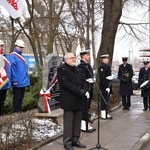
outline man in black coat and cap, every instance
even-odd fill
[[[150,111],[150,71],[149,62],[150,61],[147,60],[143,61],[144,67],[143,67],[140,69],[138,83],[141,88],[141,97],[143,97],[143,103],[144,107],[143,111],[145,111],[149,109]]]
[[[127,62],[128,58],[129,57],[122,57],[122,61],[124,62],[120,65],[119,64],[118,77],[120,81],[120,94],[122,98],[122,102],[123,108],[121,109],[126,110],[130,110],[131,104],[131,95],[133,95],[133,91],[132,82],[133,72],[132,65]]]
[[[95,82],[94,79],[93,74],[93,70],[89,62],[90,60],[90,50],[85,50],[80,52],[80,58],[81,56],[80,65],[79,63],[78,67],[81,68],[82,74],[85,79],[86,79],[86,83],[85,86],[87,91],[89,91],[90,96],[87,100],[86,96],[84,99],[84,106],[82,114],[81,129],[82,131],[87,132],[91,132],[95,131],[95,127],[94,129],[91,125],[90,117],[92,116],[89,114],[90,104],[91,106],[91,101],[93,98],[93,93],[94,87],[93,83]]]
[[[58,80],[60,87],[60,105],[61,107],[64,111],[63,117],[64,121],[63,130],[63,138],[64,148],[67,150],[73,150],[73,146],[82,148],[86,148],[87,147],[83,144],[81,144],[79,140],[80,136],[80,131],[82,115],[83,104],[84,104],[83,100],[85,96],[88,98],[89,98],[89,93],[84,89],[85,80],[82,75],[81,69],[75,66],[76,58],[75,60],[75,55],[72,53],[67,53],[64,58],[65,63],[59,67],[58,66],[57,73]]]
[[[110,94],[114,93],[112,91],[112,87],[111,82],[113,78],[112,79],[111,73],[111,69],[109,65],[109,54],[105,54],[100,56],[101,60],[101,61],[100,65],[98,69],[100,82],[99,83],[99,88],[101,92],[100,94],[101,98],[101,119],[113,119],[113,117],[109,114],[108,113],[108,103],[110,95]]]

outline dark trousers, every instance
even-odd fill
[[[150,97],[143,97],[143,101],[144,109],[148,109],[148,106],[150,111]]]
[[[104,93],[102,93],[101,100],[101,110],[108,110],[107,106],[108,108],[108,98],[109,100],[108,94]],[[103,97],[102,98],[102,96],[103,96]]]
[[[73,142],[77,142],[79,140],[80,134],[81,123],[82,115],[82,111],[78,111],[64,110],[64,114],[63,117],[64,121],[63,132],[63,140],[64,146],[69,145],[73,144],[71,143]]]
[[[85,98],[84,101],[84,107],[82,113],[82,120],[84,120],[88,122],[89,122],[89,117],[90,119],[89,112],[89,111],[91,103],[91,99],[89,99]]]
[[[22,103],[24,96],[25,91],[25,87],[18,87],[20,88],[16,87],[13,87],[13,111],[18,113],[19,112],[23,111],[22,110]]]
[[[131,106],[131,102],[130,97],[132,96],[129,95],[125,95],[127,96],[122,96],[122,104],[124,108],[130,108]]]
[[[4,112],[4,102],[6,98],[7,89],[5,90],[0,90],[0,116],[2,116]]]

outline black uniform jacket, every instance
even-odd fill
[[[144,82],[148,80],[150,80],[150,67],[146,70],[144,67],[140,69],[138,82],[139,86]],[[150,83],[149,81],[148,86],[147,84],[145,88],[141,90],[141,96],[144,97],[149,97],[150,95]]]
[[[120,81],[120,94],[126,96],[124,95],[128,95],[128,96],[133,94],[133,90],[132,83],[133,72],[132,65],[127,63],[125,66],[123,64],[119,65],[118,76],[118,77]]]
[[[85,80],[82,75],[81,70],[79,67],[78,69],[75,65],[74,67],[70,66],[66,63],[65,62],[62,66],[58,67],[57,72],[58,81],[60,85],[60,105],[62,109],[71,110],[79,110],[83,109],[83,99],[81,95],[81,88],[82,90],[85,84]]]
[[[80,65],[79,63],[78,67],[81,68],[82,74],[85,79],[93,78],[93,70],[90,64],[84,61],[85,60],[80,60]],[[87,81],[85,85],[86,91],[87,89],[90,93],[90,98],[94,97],[93,96],[93,88],[94,88],[93,84],[90,83],[90,85]]]
[[[100,91],[103,93],[107,94],[106,88],[108,88],[109,86],[110,90],[110,94],[112,94],[112,88],[111,81],[106,79],[106,77],[111,76],[111,70],[110,66],[102,62],[101,63],[98,69],[100,82],[99,85]]]

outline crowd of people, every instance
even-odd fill
[[[60,105],[64,112],[63,118],[64,120],[63,140],[64,148],[67,150],[73,150],[73,146],[74,147],[86,148],[86,145],[80,143],[79,138],[80,140],[80,131],[87,132],[94,132],[96,129],[91,126],[89,110],[90,110],[91,104],[93,97],[94,84],[97,84],[93,76],[93,71],[91,66],[89,62],[90,58],[90,50],[80,51],[80,56],[81,58],[80,63],[76,66],[76,56],[72,53],[67,53],[64,58],[64,64],[58,67],[57,73],[58,79],[60,86]],[[112,87],[112,82],[113,78],[111,74],[111,68],[109,65],[109,54],[105,54],[100,56],[100,60],[101,60],[100,64],[98,68],[98,72],[99,80],[98,89],[100,100],[101,113],[100,118],[103,119],[114,119],[110,114],[110,109],[108,106],[110,95],[113,94]],[[118,70],[118,78],[120,82],[119,91],[121,96],[122,102],[122,106],[123,106],[122,110],[130,110],[131,104],[131,95],[133,95],[132,80],[133,74],[133,70],[132,65],[128,63],[128,57],[122,57],[122,64],[119,65]],[[139,82],[138,84],[141,89],[141,96],[143,97],[143,101],[144,107],[143,111],[150,110],[150,86],[147,86],[147,82],[144,81],[149,81],[150,76],[150,72],[149,61],[143,61],[144,67],[140,68],[139,78]]]
[[[13,90],[13,101],[12,99],[13,112],[18,113],[22,111],[22,104],[25,92],[25,87],[30,86],[30,81],[28,73],[28,66],[24,57],[22,54],[24,47],[25,49],[25,44],[23,40],[17,39],[15,43],[13,52],[8,55],[5,55],[5,51],[4,46],[5,45],[4,41],[0,40],[0,56],[1,54],[0,61],[3,62],[0,67],[1,67],[0,77],[1,82],[0,95],[0,116],[3,116],[4,112],[4,103],[6,98],[7,92],[8,89],[12,88]]]
[[[89,64],[90,58],[90,50],[85,50],[80,52],[80,57],[81,59],[78,65],[76,63],[76,56],[71,52],[66,54],[63,59],[63,64],[58,67],[57,72],[57,76],[60,87],[60,107],[64,110],[63,117],[64,122],[63,129],[63,142],[65,150],[73,150],[73,147],[87,148],[85,147],[87,146],[79,142],[80,136],[80,131],[87,132],[94,132],[96,129],[92,127],[91,116],[89,112],[93,98],[93,94],[94,86],[97,87],[98,94],[100,98],[100,119],[114,119],[110,114],[110,109],[108,105],[111,93],[113,95],[112,84],[113,79],[111,69],[109,65],[109,54],[105,54],[100,56],[101,61],[99,66],[97,70],[98,70],[99,83],[97,84],[95,79],[94,79],[92,66]],[[5,43],[0,39],[0,58],[1,66],[0,104],[0,116],[4,115],[4,104],[6,97],[8,88],[12,88],[13,94],[13,98],[12,103],[13,107],[13,111],[17,113],[22,111],[22,105],[26,87],[30,86],[30,81],[28,73],[28,66],[24,57],[22,53],[25,46],[24,42],[21,40],[17,40],[15,43],[13,52],[6,56],[4,48]],[[119,65],[118,70],[118,78],[120,82],[120,86],[119,89],[122,101],[123,110],[130,110],[131,104],[131,95],[133,95],[132,80],[133,74],[133,70],[132,65],[128,63],[128,57],[122,57],[122,64]],[[139,87],[141,87],[141,97],[143,97],[143,103],[144,107],[143,111],[150,110],[150,86],[146,86],[150,84],[149,80],[150,78],[150,72],[149,61],[143,61],[144,66],[140,69],[138,83]],[[2,72],[3,71],[5,76],[2,78]]]

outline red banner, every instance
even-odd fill
[[[24,0],[1,0],[0,3],[0,5],[2,5],[14,19],[15,19],[21,16],[22,14],[23,5],[22,2]]]

